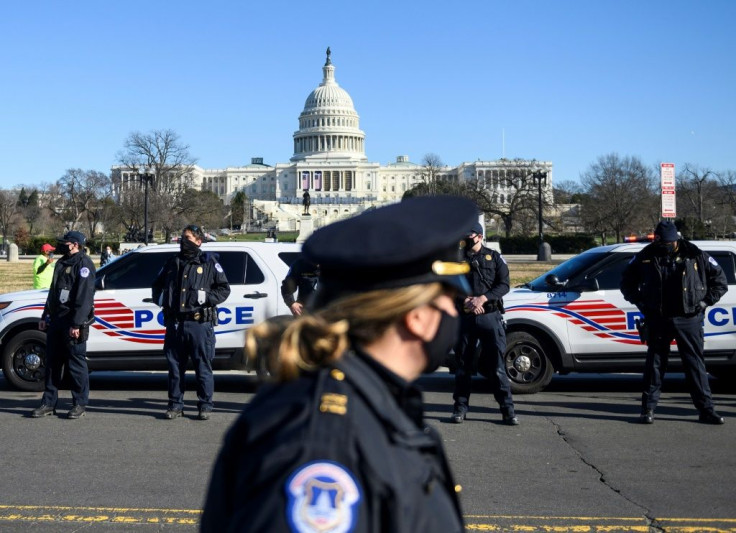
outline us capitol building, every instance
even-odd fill
[[[249,165],[219,169],[204,169],[195,165],[192,171],[192,187],[214,192],[228,205],[234,192],[243,191],[251,201],[254,218],[268,221],[263,225],[283,231],[299,229],[300,220],[304,209],[302,205],[304,192],[308,192],[311,200],[310,212],[315,228],[348,217],[370,208],[400,201],[404,193],[415,185],[423,182],[424,166],[410,161],[406,155],[398,156],[395,162],[385,165],[368,161],[365,151],[365,134],[360,128],[359,117],[349,93],[338,85],[328,47],[326,61],[322,69],[322,81],[308,96],[298,120],[299,128],[293,135],[293,154],[288,163],[265,164],[262,158],[254,157]],[[439,167],[437,176],[441,179],[475,181],[481,187],[493,189],[500,204],[507,202],[508,192],[500,178],[518,167],[519,161],[503,159],[494,161],[479,161],[463,163],[455,167]],[[552,162],[536,162],[536,166],[547,173],[545,195],[552,195]]]

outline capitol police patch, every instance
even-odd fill
[[[341,464],[329,461],[315,461],[299,467],[286,482],[285,489],[287,497],[286,518],[294,532],[305,533],[346,533],[354,530],[357,518],[357,509],[362,497],[361,492],[352,474]]]
[[[84,278],[86,278],[89,276],[90,272],[90,271],[88,267],[84,267],[80,269],[80,276]]]
[[[719,265],[715,259],[713,257],[709,256],[708,259],[710,263],[714,266],[719,266]]]
[[[222,273],[223,272],[223,268],[222,267],[219,263],[215,263],[215,268],[218,272]]]

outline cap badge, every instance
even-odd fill
[[[437,260],[432,263],[432,272],[437,275],[444,276],[448,276],[465,274],[470,271],[470,265],[465,262],[446,262]]]

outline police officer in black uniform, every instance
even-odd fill
[[[302,256],[292,264],[286,276],[282,282],[281,289],[282,299],[289,308],[294,316],[298,316],[302,314],[304,307],[309,301],[316,288],[319,275],[319,266],[313,263]],[[296,291],[297,299],[293,298]]]
[[[46,331],[46,363],[45,390],[41,405],[32,411],[31,417],[38,418],[54,413],[58,398],[58,390],[62,382],[63,370],[65,366],[70,380],[73,405],[67,416],[73,420],[84,416],[89,396],[89,386],[88,367],[86,359],[86,344],[90,326],[94,320],[95,268],[93,262],[84,250],[85,236],[77,231],[70,231],[58,239],[56,252],[63,256],[57,263],[39,327],[40,331]]]
[[[203,253],[200,249],[204,236],[202,229],[195,225],[188,225],[183,231],[180,242],[180,252],[165,264],[153,284],[152,291],[153,301],[163,307],[166,330],[164,344],[164,350],[168,365],[168,406],[165,419],[173,419],[183,415],[183,398],[185,391],[185,374],[190,357],[193,363],[197,381],[198,419],[207,421],[213,408],[214,379],[212,369],[215,353],[215,338],[214,327],[217,323],[217,305],[225,301],[230,293],[230,287],[222,267],[213,254]]]
[[[201,523],[203,532],[266,531],[270,532],[323,531],[450,533],[464,531],[456,487],[437,432],[424,422],[421,392],[411,383],[423,373],[438,368],[457,339],[458,317],[453,298],[469,289],[463,275],[469,266],[460,260],[458,243],[476,213],[473,202],[453,197],[417,197],[320,228],[306,240],[302,253],[321,268],[320,282],[310,311],[288,321],[272,319],[249,330],[246,345],[251,353],[270,353],[277,381],[262,388],[227,435],[213,471]],[[386,239],[387,234],[413,236],[405,239]]]
[[[476,221],[465,237],[465,258],[471,267],[467,277],[471,287],[471,294],[462,300],[461,306],[462,326],[461,338],[456,349],[458,367],[455,374],[454,408],[451,420],[456,423],[462,423],[468,411],[471,388],[471,380],[475,366],[478,342],[480,344],[482,362],[488,364],[490,381],[494,396],[500,407],[503,422],[508,425],[518,425],[518,419],[515,414],[511,389],[503,360],[506,347],[506,340],[502,314],[503,310],[502,297],[509,292],[510,284],[508,265],[500,254],[483,245],[483,227]]]
[[[624,298],[638,307],[643,314],[645,326],[648,331],[646,367],[644,371],[640,421],[646,424],[652,424],[668,362],[672,340],[676,341],[693,403],[699,412],[699,421],[708,424],[724,424],[724,419],[715,411],[704,360],[704,337],[703,324],[705,308],[715,304],[728,290],[727,279],[719,264],[709,255],[693,244],[680,237],[674,223],[670,221],[661,221],[655,229],[655,241],[644,248],[634,257],[622,274],[621,289]]]

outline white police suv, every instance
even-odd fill
[[[641,315],[637,308],[624,299],[619,289],[622,272],[633,256],[647,244],[641,243],[625,243],[593,248],[562,263],[547,273],[521,287],[513,289],[504,298],[507,328],[507,349],[505,355],[505,365],[514,393],[535,393],[545,388],[550,382],[554,373],[585,372],[642,372],[647,348],[640,342],[635,322]],[[697,246],[711,255],[723,267],[730,289],[716,305],[707,309],[705,315],[705,357],[708,371],[717,376],[736,375],[736,241],[693,241]],[[673,355],[670,359],[670,369],[679,369],[680,362],[673,344]]]
[[[178,245],[157,245],[132,251],[99,269],[96,274],[95,317],[87,345],[89,370],[143,370],[166,369],[163,347],[165,329],[161,309],[151,302],[151,284],[166,260],[179,252]],[[291,314],[281,298],[280,285],[290,265],[300,254],[300,245],[291,243],[214,243],[202,244],[203,251],[217,254],[231,286],[231,295],[218,309],[219,324],[215,327],[216,349],[214,369],[243,369],[263,371],[256,362],[246,360],[243,349],[245,332],[250,326],[272,316]],[[31,290],[0,295],[0,349],[4,376],[14,386],[22,390],[39,391],[44,387],[46,335],[37,328],[47,296],[48,290]]]

